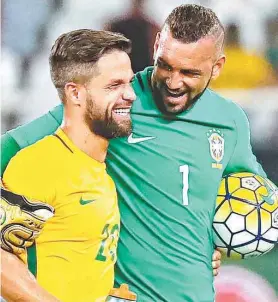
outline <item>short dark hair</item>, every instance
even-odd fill
[[[181,41],[185,43],[192,43],[196,42],[202,38],[209,36],[213,36],[218,39],[223,36],[221,40],[221,44],[223,44],[224,36],[224,28],[220,21],[214,12],[210,9],[199,5],[191,4],[181,5],[175,8],[166,19],[164,26],[167,25],[169,28],[174,38]]]
[[[49,59],[51,78],[53,83],[56,88],[61,99],[64,97],[64,87],[66,83],[71,82],[86,83],[93,75],[95,65],[100,58],[105,54],[115,50],[123,51],[130,55],[131,47],[131,41],[121,34],[107,31],[99,31],[87,29],[79,29],[60,35],[52,47]]]

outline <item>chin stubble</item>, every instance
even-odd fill
[[[85,119],[87,124],[92,132],[107,139],[111,139],[119,137],[123,137],[127,136],[131,133],[132,129],[131,125],[131,121],[130,119],[127,121],[123,123],[118,123],[113,119],[113,115],[108,113],[110,112],[107,110],[105,115],[103,118],[94,116],[93,111],[89,110],[89,112],[87,111]]]

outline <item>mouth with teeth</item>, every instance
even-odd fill
[[[176,92],[170,91],[167,89],[166,88],[165,99],[165,103],[170,106],[174,106],[179,105],[185,101],[186,101],[187,97],[187,92],[184,91],[180,92]]]
[[[190,92],[188,89],[178,90],[171,90],[167,87],[164,86],[163,89],[164,87],[163,91],[161,88],[161,93],[164,109],[166,112],[175,114],[183,111],[190,98]]]
[[[117,108],[113,109],[113,113],[117,114],[118,115],[123,117],[131,115],[130,114],[130,110],[131,108],[129,107],[127,108]]]
[[[166,88],[166,92],[170,98],[171,97],[178,98],[183,96],[187,93],[185,91],[179,92],[174,92],[167,89]]]

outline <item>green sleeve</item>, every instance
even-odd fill
[[[20,149],[19,145],[17,143],[14,139],[14,138],[9,135],[9,133],[7,133],[1,136],[1,178],[10,160]]]
[[[1,136],[1,176],[2,176],[10,160],[19,150],[24,148],[32,144],[46,136],[52,134],[58,128],[62,121],[63,113],[63,106],[59,105],[52,110],[46,114],[34,120],[27,124],[21,126],[8,132]]]
[[[223,174],[224,175],[237,172],[250,172],[266,177],[266,174],[253,153],[250,140],[250,128],[248,119],[245,113],[241,108],[237,106],[237,109],[235,113],[235,123],[237,134],[237,140],[235,148],[232,156]]]

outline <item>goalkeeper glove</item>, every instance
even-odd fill
[[[30,247],[39,235],[46,221],[54,215],[54,208],[47,204],[37,201],[31,201],[23,196],[11,192],[2,187],[1,188],[0,217],[1,227],[0,225],[1,247],[5,250],[16,254],[20,254],[24,252],[26,247]]]

